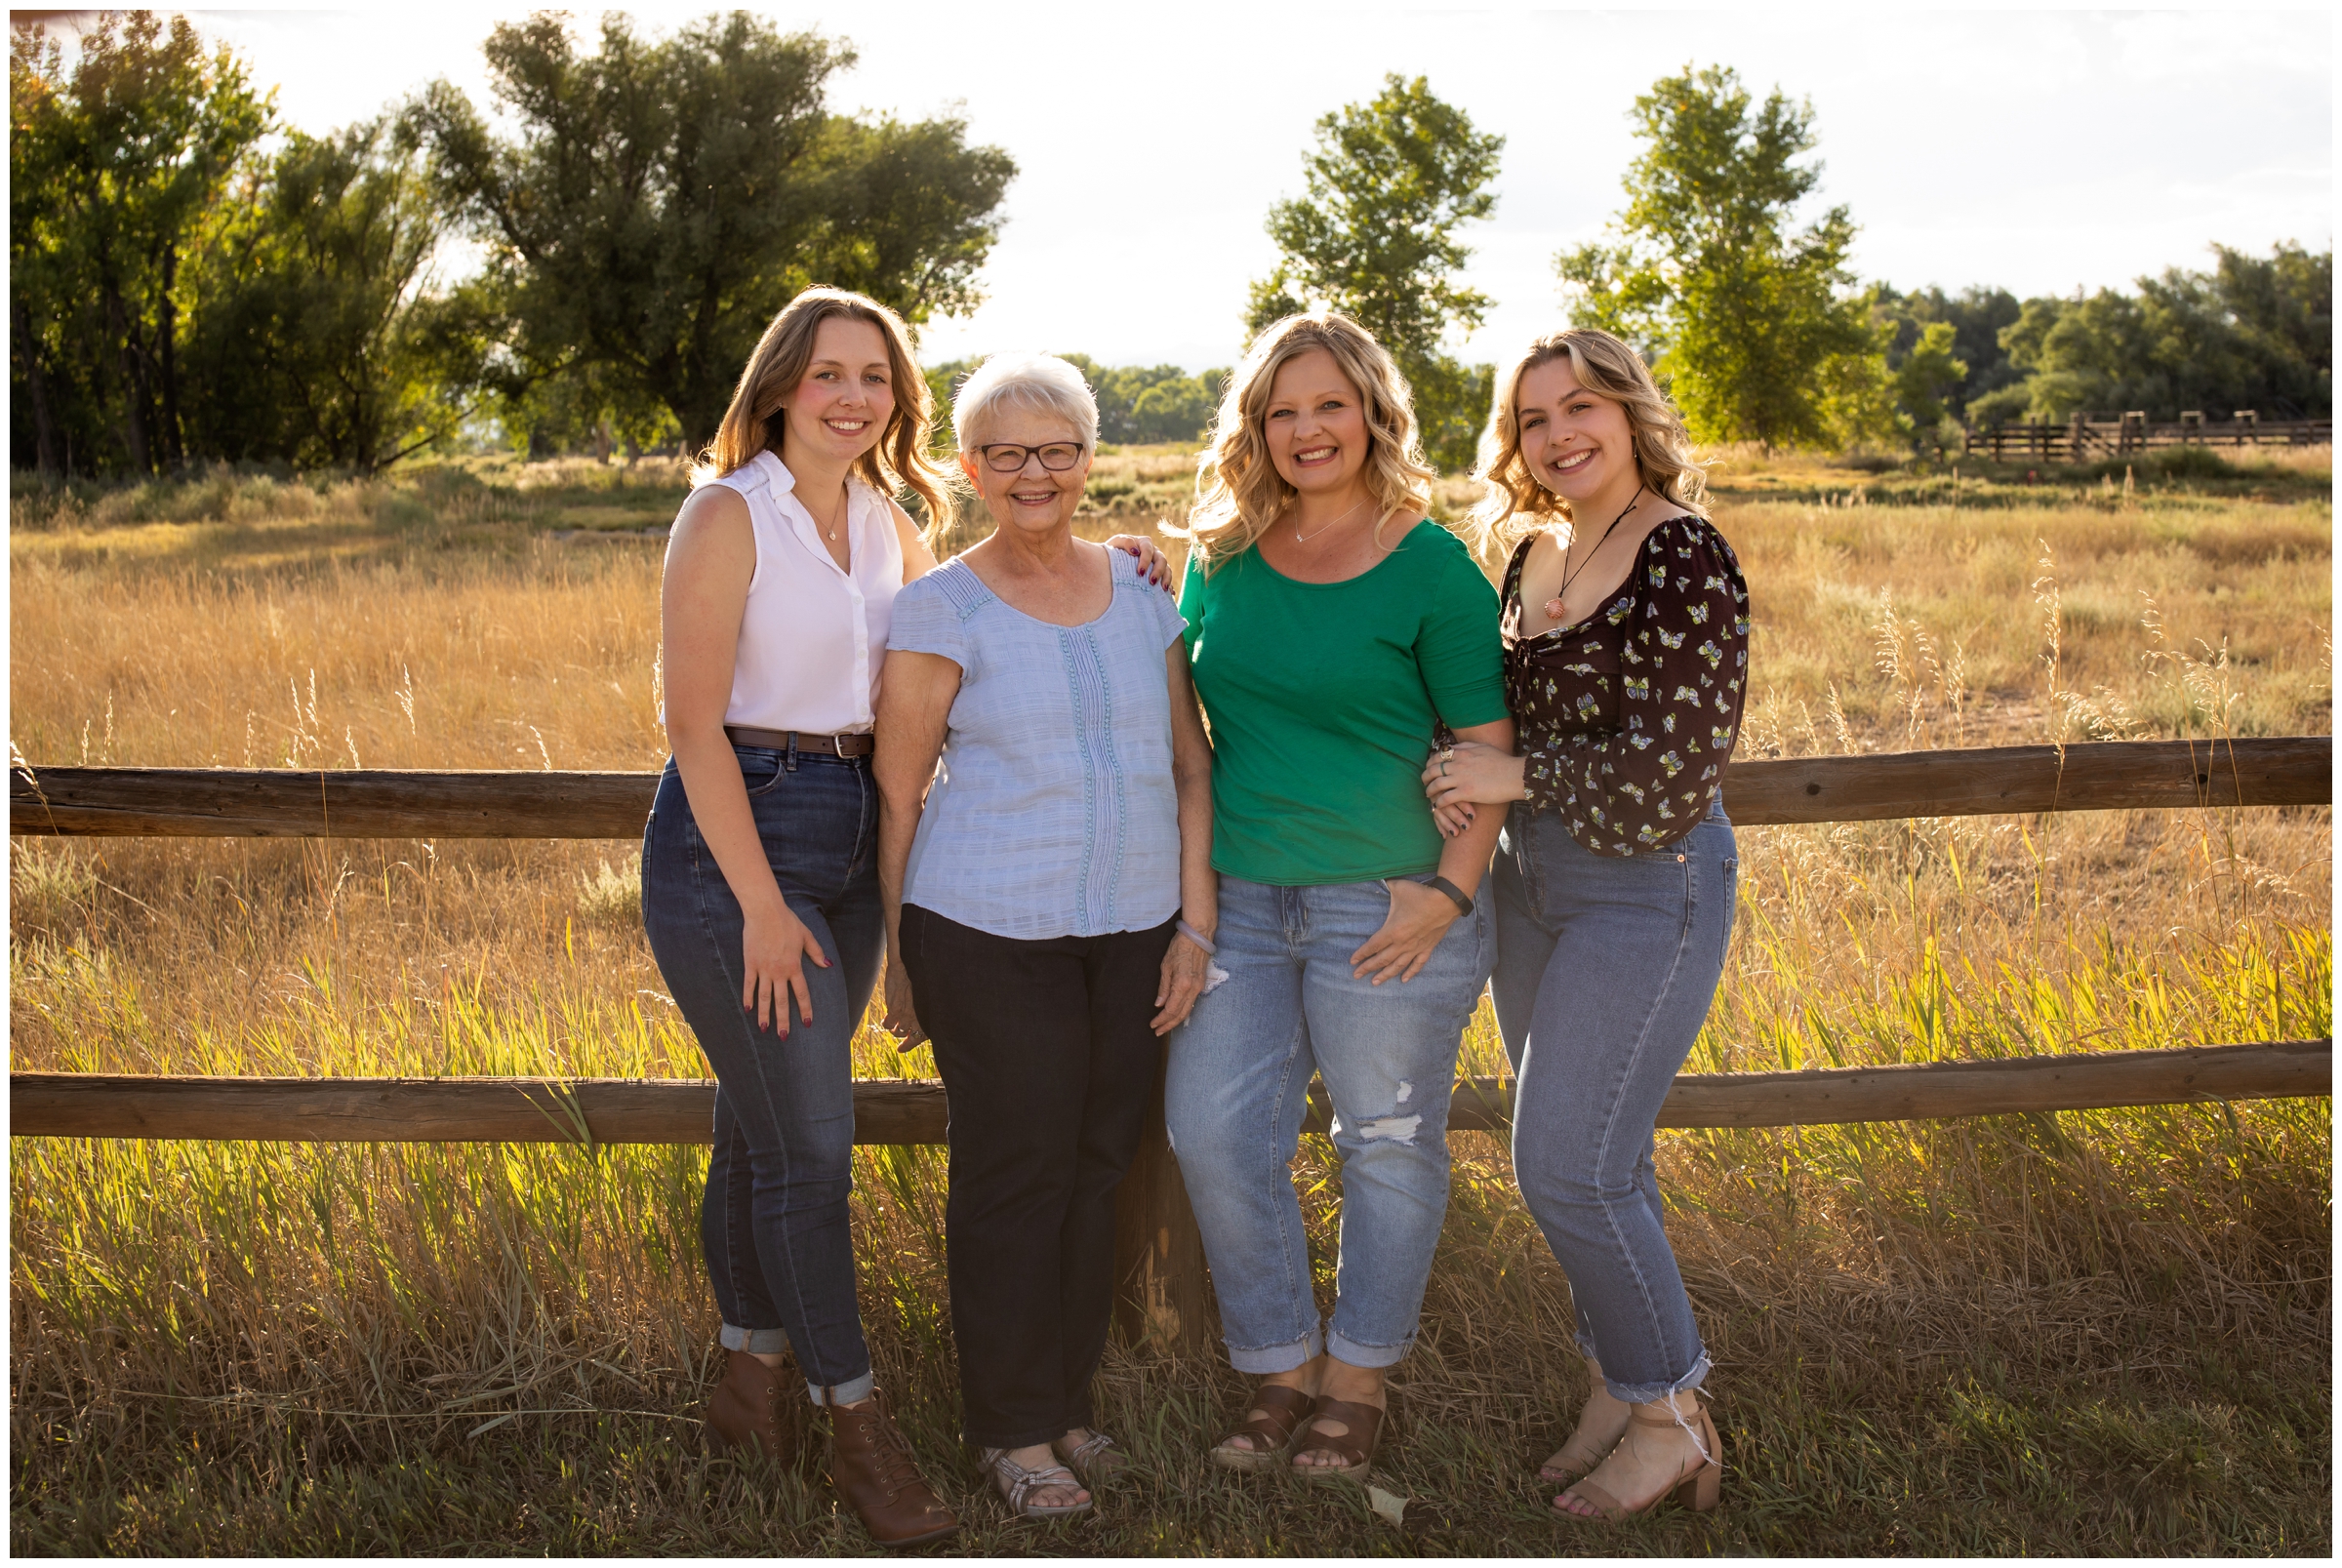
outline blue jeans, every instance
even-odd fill
[[[1701,1383],[1710,1367],[1663,1224],[1652,1157],[1655,1116],[1704,1024],[1718,984],[1735,907],[1738,872],[1734,834],[1719,802],[1711,815],[1672,846],[1624,858],[1598,857],[1576,843],[1557,817],[1514,805],[1493,873],[1500,954],[1492,987],[1500,1029],[1517,1076],[1513,1154],[1519,1190],[1572,1284],[1580,1348],[1599,1363],[1610,1393],[1625,1402],[1647,1403]]]
[[[1231,977],[1205,994],[1172,1039],[1166,1090],[1167,1127],[1207,1252],[1232,1366],[1254,1375],[1293,1370],[1324,1350],[1356,1367],[1392,1366],[1410,1348],[1446,1205],[1449,1178],[1446,1118],[1460,1038],[1485,985],[1493,955],[1493,924],[1485,904],[1452,925],[1412,982],[1353,980],[1351,955],[1385,923],[1391,899],[1383,881],[1284,888],[1222,876],[1216,964]],[[1307,1240],[1291,1170],[1312,1072],[1321,1073],[1336,1112],[1332,1135],[1343,1162],[1337,1305],[1327,1331],[1316,1308]]]
[[[718,1079],[711,1155],[702,1209],[702,1245],[728,1349],[774,1353],[792,1347],[814,1403],[854,1403],[870,1393],[871,1364],[859,1317],[849,1207],[854,1131],[851,1044],[876,980],[885,938],[874,853],[879,802],[866,760],[736,746],[766,857],[788,907],[817,938],[831,967],[802,966],[815,1017],[808,1025],[787,997],[786,1038],[744,1007],[744,911],[701,835],[672,759],[661,777],[643,842],[641,876],[644,923],[660,971]]]

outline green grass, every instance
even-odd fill
[[[1132,1447],[1139,1468],[1096,1518],[1058,1528],[1010,1521],[983,1492],[959,1444],[941,1263],[941,1149],[865,1148],[857,1157],[864,1307],[880,1366],[932,1474],[974,1523],[965,1549],[1018,1553],[2323,1552],[2327,1540],[2328,1106],[2299,1101],[1837,1128],[1663,1135],[1675,1235],[1718,1370],[1712,1384],[1728,1453],[1727,1508],[1705,1519],[1672,1510],[1611,1535],[1550,1520],[1530,1472],[1583,1394],[1557,1272],[1519,1206],[1498,1140],[1459,1134],[1456,1190],[1418,1349],[1401,1372],[1375,1484],[1411,1501],[1400,1529],[1378,1518],[1357,1487],[1225,1474],[1203,1464],[1243,1386],[1220,1364],[1114,1352],[1102,1382],[1106,1424]],[[693,1228],[701,1150],[629,1147],[220,1145],[39,1139],[15,1146],[12,1547],[25,1552],[828,1552],[868,1548],[815,1474],[756,1474],[696,1453],[698,1400],[715,1362]],[[1738,988],[1704,1036],[1694,1068],[1952,1056],[2330,1031],[2330,940],[2296,928],[2179,954],[2120,946],[2066,953],[2060,984],[1946,967],[1930,947],[1866,998],[1796,998],[1796,945],[1748,929],[1737,963],[1778,984]],[[427,1004],[359,993],[319,976],[294,1029],[186,1044],[69,948],[17,961],[79,966],[64,1032],[90,1044],[68,1066],[367,1072],[697,1073],[687,1046],[655,1006],[613,1009],[555,995],[491,1006],[461,986]],[[1301,1162],[1322,1287],[1330,1287],[1335,1172],[1315,1139]],[[860,1072],[929,1071],[865,1034]],[[1483,1012],[1464,1066],[1493,1069],[1494,1033]]]
[[[863,1308],[879,1367],[930,1473],[972,1523],[960,1549],[1004,1554],[2328,1553],[2331,1543],[2331,1105],[2297,1100],[1840,1127],[1661,1134],[1670,1227],[1710,1350],[1727,1466],[1724,1509],[1595,1533],[1549,1517],[1532,1474],[1585,1396],[1564,1280],[1516,1196],[1502,1140],[1459,1134],[1454,1193],[1416,1350],[1401,1367],[1375,1484],[1409,1501],[1395,1527],[1355,1487],[1222,1473],[1202,1462],[1245,1391],[1221,1360],[1111,1350],[1099,1387],[1106,1421],[1140,1463],[1095,1517],[1058,1527],[1009,1521],[960,1447],[942,1259],[943,1149],[861,1149],[855,1201]],[[849,1553],[870,1549],[813,1467],[774,1475],[700,1455],[701,1402],[719,1353],[695,1233],[703,1149],[20,1139],[10,1170],[11,1548],[33,1553]],[[547,532],[672,507],[675,480],[567,462],[520,473],[425,470],[378,482],[241,478],[15,500],[14,736],[38,761],[267,762],[289,695],[304,763],[435,766],[646,766],[655,559],[637,546],[554,543]],[[704,1076],[630,914],[634,874],[625,844],[12,841],[11,1066],[134,1072]],[[2325,731],[2331,505],[2320,496],[2256,503],[2134,477],[2135,517],[2094,478],[1988,508],[1969,491],[1892,508],[1862,487],[1950,479],[1741,456],[1719,514],[1757,585],[1759,628],[1748,748],[1783,754],[2048,740],[2062,693],[2124,734]],[[1743,830],[1740,919],[1721,993],[1690,1065],[1705,1071],[2133,1049],[2331,1034],[2330,809],[1927,820]],[[1320,1290],[1329,1300],[1340,1173],[1314,1138],[1298,1162]],[[1112,454],[1122,509],[1169,495],[1182,453]],[[2041,542],[2055,545],[2065,663],[2042,678]],[[2171,634],[2160,664],[2142,668],[2138,590],[2152,590]],[[858,1073],[930,1075],[866,1031]],[[1494,1073],[1502,1056],[1483,1011],[1461,1066]]]

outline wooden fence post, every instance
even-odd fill
[[[1200,1237],[1165,1126],[1163,1081],[1158,1073],[1138,1153],[1117,1193],[1114,1271],[1116,1284],[1115,1323],[1126,1344],[1180,1355],[1204,1353],[1208,1344],[1205,1263]]]

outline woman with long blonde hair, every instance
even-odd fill
[[[1225,392],[1205,463],[1182,599],[1197,690],[1212,730],[1213,865],[1220,877],[1217,931],[1203,933],[1221,974],[1173,1039],[1165,1101],[1170,1133],[1207,1249],[1232,1365],[1262,1378],[1245,1421],[1211,1452],[1216,1464],[1252,1470],[1290,1464],[1305,1475],[1363,1475],[1384,1423],[1386,1374],[1410,1348],[1447,1198],[1447,1102],[1462,1034],[1494,961],[1491,919],[1476,895],[1500,825],[1494,813],[1447,837],[1423,803],[1417,774],[1444,731],[1510,752],[1493,592],[1465,544],[1434,522],[1406,382],[1373,337],[1343,315],[1319,312],[1289,317],[1260,334]],[[1290,1163],[1315,1073],[1331,1093],[1344,1193],[1337,1307],[1322,1322]]]
[[[927,453],[933,403],[902,319],[867,296],[819,287],[802,292],[771,322],[753,352],[671,532],[662,590],[663,715],[672,749],[645,829],[641,875],[644,923],[662,975],[719,1080],[701,1234],[728,1365],[707,1407],[710,1442],[787,1463],[794,1427],[778,1368],[792,1347],[811,1402],[828,1418],[833,1486],[881,1545],[910,1545],[954,1533],[958,1521],[920,1478],[910,1448],[880,1400],[859,1316],[849,1209],[854,1120],[850,1045],[879,971],[884,925],[874,853],[879,800],[871,776],[875,710],[896,594],[937,563],[894,492],[918,496],[932,528],[949,523],[953,500]]]
[[[1513,1154],[1522,1195],[1570,1279],[1592,1387],[1571,1439],[1539,1470],[1541,1479],[1568,1484],[1553,1506],[1571,1519],[1619,1519],[1674,1495],[1696,1509],[1716,1505],[1721,1465],[1716,1429],[1695,1392],[1711,1368],[1665,1231],[1652,1160],[1655,1118],[1707,1016],[1719,980],[1737,895],[1737,856],[1720,787],[1742,716],[1749,632],[1748,588],[1730,546],[1704,514],[1704,485],[1681,422],[1637,354],[1606,332],[1574,329],[1540,340],[1501,379],[1481,447],[1482,529],[1514,543],[1502,592],[1506,688],[1521,751],[1467,744],[1422,778],[1434,807],[1510,806],[1493,880],[1500,955],[1492,985],[1500,1029],[1517,1075]]]

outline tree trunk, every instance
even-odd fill
[[[125,422],[123,430],[134,467],[142,475],[153,472],[148,436],[148,424],[145,415],[145,391],[141,364],[118,287],[110,279],[103,287],[109,329],[115,339],[124,384]]]
[[[53,482],[61,477],[56,438],[49,408],[44,378],[27,308],[20,297],[14,303],[15,334],[24,367],[33,420],[38,471],[44,482]]]
[[[176,471],[185,467],[185,447],[180,413],[176,366],[176,305],[174,298],[177,263],[177,246],[166,245],[163,256],[163,287],[161,296],[159,351],[162,405],[161,441],[167,460]]]

